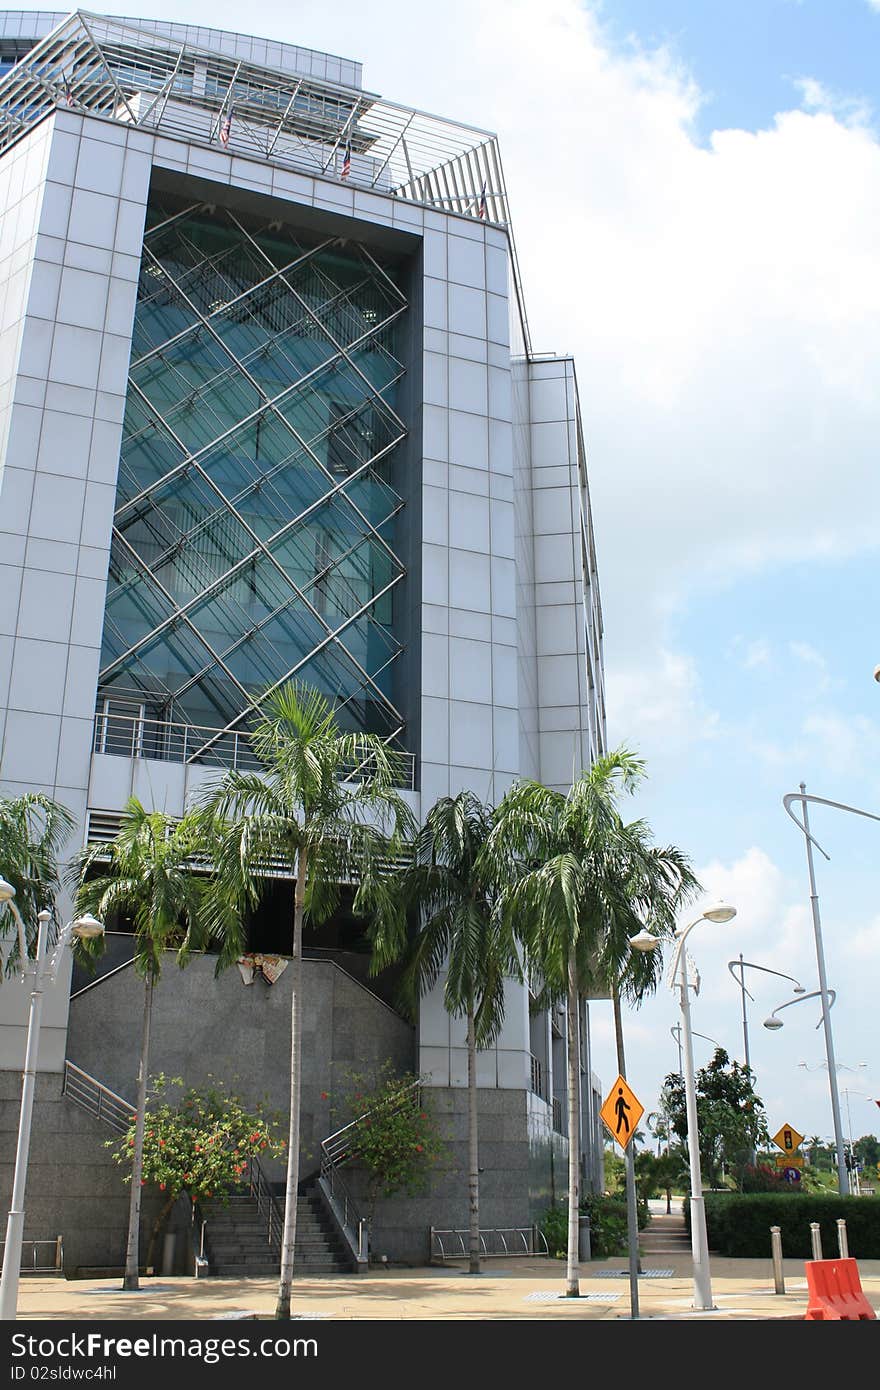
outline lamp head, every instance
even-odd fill
[[[726,923],[736,916],[736,908],[722,901],[718,901],[703,912],[702,917],[713,923],[720,924]]]
[[[793,986],[793,993],[799,995],[806,993],[806,987],[798,985]]]
[[[770,1030],[776,1030],[780,1029],[784,1026],[783,1021],[773,1016],[771,1016],[765,1020],[763,1026]]]
[[[655,949],[660,944],[658,938],[644,928],[635,935],[629,938],[629,943],[631,947],[642,952],[649,952]]]
[[[11,901],[15,896],[16,891],[13,885],[4,879],[0,877],[0,903],[5,903]]]
[[[875,681],[880,682],[880,665],[877,665],[874,669],[873,673]]]
[[[93,939],[104,935],[105,928],[103,923],[90,914],[86,913],[73,921],[73,935],[80,939]]]

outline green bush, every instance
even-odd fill
[[[564,1256],[567,1252],[568,1230],[568,1212],[567,1205],[555,1204],[546,1209],[540,1221],[540,1228],[547,1242],[550,1256]]]
[[[590,1217],[590,1241],[591,1257],[600,1259],[627,1253],[628,1245],[627,1211],[625,1198],[611,1195],[590,1193],[583,1197],[580,1204],[580,1213]],[[566,1255],[568,1235],[568,1204],[563,1200],[545,1211],[540,1224],[551,1255]],[[648,1201],[640,1198],[637,1202],[637,1223],[640,1230],[647,1226],[649,1220]]]
[[[706,1194],[704,1199],[709,1249],[724,1257],[768,1257],[770,1253],[770,1227],[776,1225],[781,1229],[783,1256],[790,1258],[812,1259],[810,1224],[819,1222],[824,1258],[834,1258],[838,1255],[837,1218],[845,1219],[849,1254],[855,1258],[880,1259],[880,1203],[874,1198],[770,1192],[749,1194]],[[686,1223],[690,1226],[690,1207],[685,1203]]]

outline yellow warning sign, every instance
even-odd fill
[[[625,1150],[636,1129],[639,1121],[644,1112],[643,1107],[622,1076],[618,1077],[600,1111],[601,1118],[614,1139]]]
[[[775,1162],[777,1168],[803,1168],[805,1165],[804,1158],[800,1155],[792,1154],[786,1155],[776,1155]]]
[[[795,1152],[805,1137],[789,1125],[784,1125],[772,1139],[772,1142],[786,1154]]]

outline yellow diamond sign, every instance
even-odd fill
[[[795,1152],[805,1137],[789,1125],[785,1125],[772,1137],[772,1142],[786,1154],[790,1154]]]
[[[625,1150],[636,1129],[639,1121],[645,1110],[622,1076],[618,1077],[600,1111],[601,1118],[617,1143]]]

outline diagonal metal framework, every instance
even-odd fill
[[[392,483],[393,453],[407,433],[394,398],[405,368],[395,354],[397,325],[408,305],[392,274],[362,247],[333,238],[302,245],[289,230],[252,228],[232,212],[196,204],[172,211],[151,206],[142,259],[113,535],[98,704],[135,702],[147,719],[199,727],[202,736],[190,742],[189,761],[201,758],[233,731],[246,730],[265,692],[300,674],[333,698],[344,722],[396,740],[406,723],[393,698],[393,667],[404,649],[394,630],[394,594],[406,573],[394,547],[394,529],[404,501]]]

